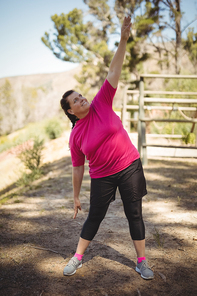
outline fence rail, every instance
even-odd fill
[[[158,118],[139,118],[139,121],[146,122],[171,122],[185,123],[189,122],[187,123],[197,123],[197,119],[189,119],[191,120],[187,119],[164,119],[160,118],[162,119]]]
[[[182,113],[182,111],[197,111],[197,99],[170,98],[150,97],[143,97],[149,94],[162,95],[195,96],[197,97],[197,92],[190,92],[168,91],[152,91],[144,90],[144,78],[151,78],[188,79],[197,79],[197,75],[164,75],[148,74],[144,74],[140,76],[139,91],[137,90],[132,91],[125,88],[124,99],[123,98],[122,120],[123,124],[125,127],[127,122],[138,122],[138,150],[142,159],[143,164],[147,164],[147,146],[156,147],[175,148],[186,149],[184,148],[193,149],[197,149],[197,133],[196,136],[196,146],[184,146],[164,145],[146,144],[146,122],[167,122],[190,123],[197,124],[197,118],[189,118]],[[185,119],[159,118],[151,118],[145,117],[145,110],[164,110],[179,111],[184,118]],[[127,96],[135,95],[139,94],[139,105],[127,105]],[[133,110],[138,111],[138,119],[134,118],[126,119],[127,110]],[[174,104],[196,104],[196,106],[174,106]],[[167,104],[171,104],[173,106],[162,106],[163,103]],[[145,105],[146,103],[156,104],[158,105]]]
[[[197,111],[197,107],[181,107],[171,106],[173,107],[169,106],[144,106],[144,109],[147,110],[161,110],[178,111],[178,110],[185,111]],[[137,105],[127,105],[127,110],[139,110],[139,106]]]
[[[156,94],[156,95],[160,94],[171,95],[183,95],[196,96],[197,94],[197,92],[185,92],[169,91],[148,91],[144,90],[144,94]],[[139,90],[127,90],[127,93],[130,94],[139,94]]]

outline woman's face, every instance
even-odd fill
[[[70,109],[67,111],[71,114],[74,114],[76,116],[80,119],[84,117],[88,114],[90,105],[86,98],[85,98],[80,94],[74,91],[71,95],[69,95],[67,99],[70,105]]]

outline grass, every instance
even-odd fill
[[[25,142],[33,138],[38,137],[46,141],[51,139],[51,134],[53,134],[53,139],[61,136],[63,130],[66,130],[67,128],[66,124],[61,120],[58,118],[54,118],[52,119],[46,119],[39,122],[31,123],[28,124],[28,125],[21,129],[12,133],[12,134],[0,137],[0,153],[1,153]]]
[[[163,248],[164,244],[164,238],[161,237],[161,235],[157,229],[156,227],[155,229],[155,233],[153,235],[154,238],[156,243],[159,248]]]
[[[178,196],[177,195],[178,204],[179,206],[181,202],[181,198]]]
[[[18,199],[13,202],[15,203],[22,203],[22,201]]]
[[[10,149],[31,139],[32,140],[37,137],[46,141],[50,141],[50,137],[46,132],[46,126],[49,125],[51,131],[55,128],[56,135],[61,136],[61,133],[58,134],[59,129],[62,133],[61,125],[64,131],[68,130],[67,123],[57,118],[54,118],[52,123],[57,122],[59,123],[51,126],[51,119],[44,120],[40,122],[28,124],[25,128],[19,130],[9,135],[0,137],[0,153],[6,150]],[[25,191],[35,187],[35,189],[40,188],[40,185],[34,183],[34,181],[38,180],[44,176],[45,172],[41,170],[45,167],[39,164],[39,166],[36,170],[30,171],[32,170],[25,170],[25,172],[23,167],[21,174],[20,172],[20,177],[14,178],[12,185],[12,188],[14,185],[14,190],[13,190],[7,186],[7,190],[3,187],[1,191],[0,201],[0,205],[3,205],[14,197],[15,199],[14,203],[19,203],[20,201],[15,198]],[[32,151],[31,159],[34,155],[35,158],[35,151]],[[16,149],[21,150],[20,146]],[[51,183],[48,187],[52,187]]]
[[[2,205],[7,202],[7,201],[11,199],[15,196],[16,196],[18,195],[14,193],[10,193],[12,194],[9,194],[3,197],[0,201],[0,205]]]

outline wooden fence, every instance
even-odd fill
[[[182,146],[162,145],[146,144],[146,122],[180,122],[197,124],[197,118],[190,118],[183,113],[183,111],[195,111],[197,116],[197,99],[170,98],[150,97],[144,97],[147,95],[177,95],[181,96],[186,95],[193,96],[197,97],[197,92],[160,91],[152,91],[144,90],[144,79],[152,78],[185,79],[197,79],[197,75],[159,75],[145,74],[140,76],[139,90],[132,91],[125,88],[123,103],[122,116],[122,121],[125,128],[128,122],[138,122],[138,150],[142,159],[143,164],[147,164],[147,147],[149,146],[153,147],[176,148],[182,148],[197,149],[197,131],[196,134],[196,146],[190,146],[186,145]],[[179,111],[184,119],[173,119],[159,118],[145,117],[145,110],[164,110]],[[138,105],[127,105],[127,99],[128,95],[136,95],[137,93],[139,96],[139,100]],[[127,118],[127,110],[134,110],[138,111],[138,119],[131,118]],[[146,105],[149,103],[165,103],[165,106],[157,105]],[[191,104],[195,106],[183,106],[186,104]],[[175,106],[175,104],[179,105],[181,106]],[[173,137],[176,138],[175,134]]]

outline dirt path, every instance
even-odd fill
[[[135,271],[136,257],[129,234],[128,224],[123,212],[121,200],[117,192],[116,201],[112,203],[95,239],[91,244],[84,257],[83,266],[75,275],[66,278],[62,274],[63,268],[74,253],[82,225],[86,218],[89,206],[89,184],[88,167],[86,170],[81,193],[82,210],[76,220],[72,220],[73,210],[71,172],[72,167],[70,157],[62,154],[57,157],[52,157],[52,152],[58,150],[47,147],[51,150],[49,162],[51,161],[45,169],[45,175],[31,186],[23,195],[17,195],[0,207],[1,216],[0,221],[0,296],[34,296],[75,296],[120,296],[132,295],[150,296],[175,295],[180,296],[197,295],[197,177],[197,159],[152,159],[144,169],[147,181],[148,194],[143,200],[143,209],[146,228],[146,242],[148,262],[154,271],[156,277],[151,281],[144,281]]]

